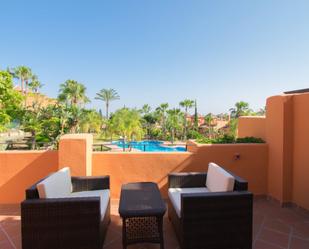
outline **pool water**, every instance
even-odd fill
[[[143,141],[133,142],[127,143],[126,141],[125,146],[127,148],[129,148],[129,144],[132,148],[142,151],[151,152],[182,152],[186,151],[186,148],[183,146],[175,146],[171,147],[167,146],[164,146],[162,141],[145,140]],[[123,141],[119,140],[119,141],[114,142],[117,146],[123,148]]]

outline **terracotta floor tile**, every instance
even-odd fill
[[[300,237],[304,239],[308,239],[309,241],[309,223],[302,222],[300,223],[294,224],[293,227],[294,231],[293,229],[293,235],[297,235],[295,236]]]
[[[4,234],[4,230],[3,232],[0,226],[0,242],[4,240],[7,240],[7,237],[5,233]]]
[[[103,245],[106,245],[107,247],[107,245],[112,243],[117,240],[121,240],[121,234],[120,234],[112,229],[110,227],[107,232],[105,240],[105,244]]]
[[[119,238],[119,240],[114,241],[111,243],[107,244],[102,247],[105,249],[121,249],[122,247],[122,242]]]
[[[12,247],[12,244],[8,241],[10,240],[2,240],[4,241],[0,241],[0,248],[3,249],[15,249],[13,245]]]
[[[22,248],[21,243],[21,236],[19,233],[19,235],[14,237],[10,237],[11,241],[14,245],[16,249],[20,249]]]
[[[292,236],[291,244],[289,249],[308,249],[309,247],[309,240],[305,240],[293,237]]]
[[[2,227],[5,232],[11,237],[15,237],[19,235],[20,235],[21,231],[20,223],[16,224],[14,223],[12,224],[3,224]]]
[[[287,248],[288,246],[289,239],[289,235],[264,228],[262,228],[261,232],[257,238],[257,240],[261,240],[268,243],[276,245],[283,248]]]
[[[257,240],[254,245],[253,249],[281,249],[283,248],[276,245],[270,244],[264,241],[258,240]]]
[[[255,240],[253,249],[305,249],[309,249],[309,217],[306,212],[302,212],[287,208],[280,208],[278,204],[264,199],[254,200],[253,235]],[[20,220],[20,215],[19,205],[0,205],[0,249],[21,249]],[[109,226],[103,249],[122,249],[122,221],[118,214],[118,206],[119,200],[111,200],[111,223]],[[179,249],[178,241],[172,225],[168,219],[167,214],[164,217],[164,240],[166,249]],[[127,247],[129,249],[152,249],[159,248],[159,245],[153,244],[138,244]],[[293,232],[293,236],[290,242],[290,248],[288,248],[290,228]],[[7,233],[11,241],[8,240],[4,231]]]
[[[264,223],[264,227],[269,229],[272,230],[287,234],[289,234],[291,232],[292,226],[287,224],[283,222],[279,219],[273,219],[267,218]]]

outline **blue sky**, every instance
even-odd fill
[[[139,107],[146,103],[154,107],[163,102],[169,102],[171,106],[177,106],[180,101],[186,98],[197,99],[199,112],[204,114],[226,112],[237,101],[241,100],[249,102],[252,108],[257,109],[265,105],[265,101],[268,96],[279,94],[283,91],[309,87],[309,1],[259,0],[191,0],[163,0],[63,1],[16,1],[1,1],[0,28],[0,68],[4,69],[8,66],[28,65],[39,77],[44,85],[42,92],[53,97],[57,97],[59,84],[68,79],[74,79],[86,84],[88,95],[92,100],[91,107],[100,108],[102,104],[94,99],[95,93],[104,88],[114,88],[119,92],[121,99],[112,103],[111,110],[124,106]]]

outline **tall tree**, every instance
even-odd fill
[[[186,99],[182,101],[178,104],[182,107],[185,108],[185,112],[184,125],[184,140],[187,140],[187,123],[188,109],[192,108],[194,105],[194,101],[189,99]]]
[[[111,126],[113,129],[113,131],[122,137],[124,141],[124,146],[125,144],[126,139],[130,141],[134,139],[139,139],[143,136],[143,132],[141,120],[140,112],[134,109],[124,108],[123,108],[116,111],[111,118]]]
[[[159,117],[162,129],[162,131],[164,139],[166,139],[166,116],[167,110],[169,106],[168,103],[162,103],[158,108],[157,106],[156,111]]]
[[[0,131],[2,131],[6,129],[6,127],[13,119],[18,118],[21,108],[21,103],[23,98],[22,94],[18,92],[13,89],[13,82],[11,74],[5,71],[0,71]]]
[[[197,102],[195,99],[194,108],[195,106],[194,119],[194,129],[197,130],[198,130],[198,117],[197,106]]]
[[[43,83],[42,85],[37,76],[38,75],[33,74],[31,77],[31,82],[29,83],[29,87],[33,92],[38,93],[39,91],[39,89],[43,87]]]
[[[78,82],[74,80],[67,80],[67,81],[61,84],[60,87],[58,98],[60,102],[64,102],[72,106],[79,106],[88,102],[90,101],[86,95],[86,88],[83,84]]]
[[[249,115],[252,110],[249,108],[249,104],[248,103],[243,101],[240,101],[235,103],[235,107],[230,109],[232,119],[233,118],[237,118],[241,116]]]
[[[13,72],[14,78],[16,78],[20,80],[21,88],[22,93],[26,94],[28,82],[32,75],[32,72],[30,68],[25,66],[19,66],[15,68],[14,67]],[[25,85],[26,83],[26,87]]]
[[[106,119],[109,119],[109,106],[111,101],[120,99],[120,97],[117,92],[116,90],[112,89],[101,89],[96,95],[95,99],[101,100],[101,101],[105,102],[106,110]]]
[[[171,142],[172,144],[174,143],[176,134],[178,130],[182,128],[183,120],[184,117],[183,114],[180,109],[173,108],[175,109],[168,110],[167,113],[168,113],[167,120],[167,128],[169,129],[170,133]]]
[[[214,119],[212,113],[208,113],[204,118],[206,124],[207,124],[209,136],[212,138],[213,136],[214,131],[213,128],[213,121]]]
[[[65,104],[65,108],[69,112],[65,111],[61,114],[64,114],[64,118],[61,122],[66,120],[69,127],[69,131],[73,133],[78,132],[80,122],[84,113],[81,106],[90,101],[86,95],[86,88],[83,84],[78,82],[74,80],[68,80],[59,86],[60,88],[58,98],[59,102]],[[62,124],[61,131],[62,133],[65,126]]]
[[[150,113],[151,109],[151,108],[148,104],[144,104],[142,107],[142,110],[141,108],[140,112],[145,115]]]

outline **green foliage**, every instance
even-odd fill
[[[121,136],[125,139],[132,140],[140,140],[143,136],[144,133],[141,122],[140,112],[134,109],[124,108],[118,110],[112,115],[110,124],[108,126],[112,131],[113,132]]]
[[[31,82],[29,83],[29,87],[33,92],[38,93],[40,88],[44,87],[43,86],[43,83],[42,85],[40,81],[39,81],[37,76],[33,74],[31,77]]]
[[[174,143],[177,133],[180,132],[183,127],[184,120],[184,116],[182,112],[178,109],[174,108],[175,109],[168,110],[167,113],[168,113],[166,125],[170,133],[170,139],[171,143]]]
[[[39,134],[35,136],[35,141],[41,143],[45,143],[43,142],[47,143],[51,141],[50,137],[47,136],[42,134]]]
[[[102,119],[100,115],[97,111],[93,110],[83,110],[83,113],[81,117],[80,126],[80,131],[84,133],[99,133],[101,128],[102,123]]]
[[[195,130],[189,130],[187,135],[188,139],[202,139],[203,137],[204,136],[197,131]]]
[[[23,98],[21,94],[13,89],[13,83],[11,74],[5,71],[0,71],[0,130],[2,131],[6,130],[6,128],[10,123],[14,119],[18,118],[21,108],[21,105]]]
[[[28,83],[29,80],[32,76],[32,71],[29,67],[25,66],[19,66],[15,68],[14,67],[12,75],[16,78],[20,80],[21,84],[21,89],[22,93],[25,93],[27,91]],[[26,87],[25,85],[26,83]]]
[[[117,92],[116,90],[112,89],[101,89],[100,92],[97,93],[95,99],[101,100],[101,101],[105,102],[106,108],[106,119],[109,119],[109,105],[111,101],[120,99],[120,97]]]
[[[146,114],[150,114],[151,108],[148,104],[145,104],[141,107],[143,108],[139,111],[143,114],[146,115]]]
[[[197,130],[198,130],[198,116],[197,107],[197,103],[195,99],[195,105],[194,120],[194,129]]]
[[[236,143],[265,143],[265,141],[263,139],[254,137],[245,137],[243,138],[237,138]]]
[[[265,108],[261,109],[255,113],[250,109],[248,103],[241,101],[236,103],[234,108],[230,108],[231,116],[229,126],[222,129],[216,129],[214,119],[221,117],[228,121],[230,116],[225,114],[217,115],[209,114],[205,116],[205,126],[199,129],[198,124],[197,102],[189,99],[182,100],[179,104],[183,109],[183,113],[180,109],[169,109],[169,103],[163,103],[152,112],[150,107],[147,103],[139,110],[135,109],[123,108],[118,110],[109,117],[109,106],[111,101],[116,100],[120,98],[116,90],[112,89],[102,89],[97,93],[95,98],[104,102],[106,106],[106,118],[103,117],[101,110],[100,111],[85,109],[84,104],[90,101],[86,95],[86,87],[82,84],[74,80],[68,80],[60,85],[60,89],[58,99],[58,103],[45,107],[40,106],[37,100],[30,106],[22,105],[23,101],[26,103],[27,96],[39,96],[39,89],[43,86],[36,75],[32,73],[31,69],[25,66],[19,66],[12,70],[4,71],[0,71],[0,131],[4,131],[9,127],[20,128],[31,133],[33,137],[32,148],[34,147],[34,142],[56,142],[62,134],[84,132],[101,134],[101,138],[112,140],[121,136],[126,139],[131,140],[137,140],[142,138],[146,134],[147,138],[164,140],[169,139],[173,144],[176,139],[196,139],[201,142],[206,143],[248,143],[250,142],[259,143],[264,141],[260,139],[251,137],[234,139],[237,135],[237,125],[239,116],[248,115],[265,115]],[[194,114],[194,123],[192,124],[187,122],[188,109],[195,107]],[[13,89],[13,82],[12,77],[19,79],[21,84],[21,93]],[[33,93],[26,94],[29,87]],[[206,137],[200,134],[199,130],[208,136]]]
[[[193,107],[195,102],[194,101],[189,99],[186,99],[182,101],[179,103],[180,106],[185,108],[185,112],[187,113],[188,109],[192,108]]]
[[[71,106],[79,106],[86,103],[90,101],[86,95],[86,88],[83,84],[78,82],[74,80],[67,80],[67,81],[61,84],[58,99],[61,102]]]
[[[252,112],[253,111],[249,108],[249,104],[246,102],[242,101],[235,103],[235,107],[230,109],[232,119],[233,118],[237,118],[241,116],[247,116],[251,114]]]
[[[180,106],[185,108],[184,124],[183,135],[184,140],[187,140],[187,133],[188,128],[187,121],[188,109],[192,108],[193,107],[195,102],[194,101],[189,99],[186,99],[182,101],[179,104]]]
[[[160,125],[162,129],[162,138],[165,139],[166,139],[167,133],[166,121],[167,117],[167,110],[169,106],[169,104],[167,103],[163,103],[158,107],[156,108],[155,115],[156,115]]]
[[[158,121],[158,118],[154,113],[144,112],[145,113],[141,120],[142,126],[145,130],[148,137],[149,138],[153,138],[157,137],[156,134],[157,133],[152,131],[155,129],[155,126]]]
[[[238,124],[238,118],[234,118],[230,120],[229,125],[230,128],[229,135],[236,137],[237,136]]]
[[[249,137],[241,138],[237,138],[237,139],[233,136],[225,134],[226,135],[221,136],[217,138],[211,138],[213,139],[206,137],[199,138],[196,140],[198,143],[207,144],[222,144],[241,143],[265,143],[261,138]]]

